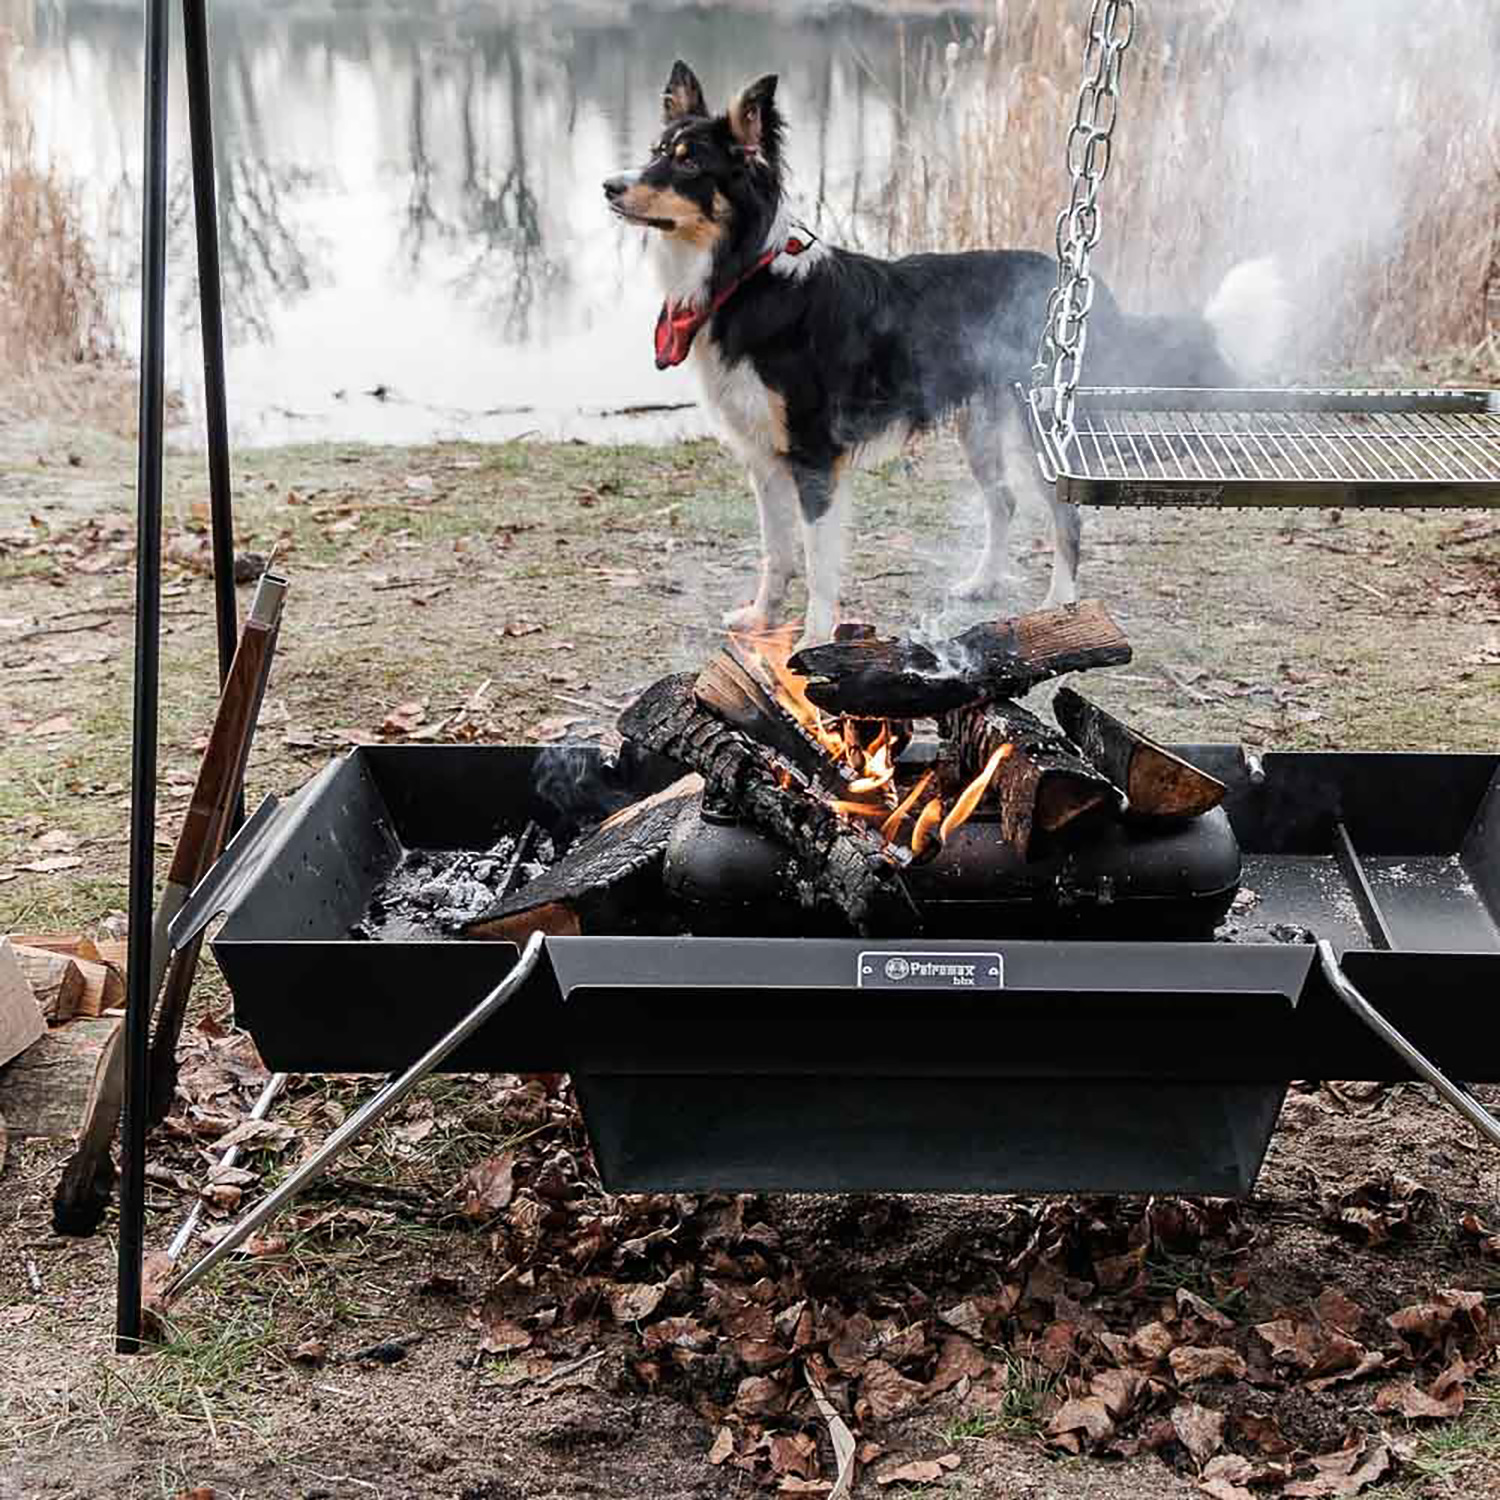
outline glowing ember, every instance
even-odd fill
[[[1013,747],[1009,742],[1000,745],[994,752],[979,775],[965,788],[956,800],[952,809],[943,820],[939,832],[939,841],[945,843],[951,834],[968,820],[986,792],[1001,762],[1012,753]]]
[[[853,773],[845,797],[829,801],[839,815],[865,822],[879,822],[881,838],[895,845],[913,811],[933,787],[935,772],[928,769],[904,795],[897,792],[897,739],[890,720],[883,720],[867,745],[870,722],[831,717],[816,707],[806,696],[804,679],[787,665],[795,639],[795,626],[758,634],[736,633],[733,638],[740,659],[756,659],[764,668],[761,679],[785,710],[830,758],[843,764]],[[934,838],[941,844],[973,815],[987,791],[1000,763],[1014,748],[1006,743],[994,752],[980,774],[960,793],[945,817],[942,796],[929,796],[912,827],[910,848],[919,855]]]

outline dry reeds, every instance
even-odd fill
[[[1298,365],[1373,368],[1441,349],[1473,350],[1494,340],[1500,285],[1500,14],[1485,0],[1406,8],[1388,0],[1303,5],[1294,0],[1234,5],[1225,0],[1158,0],[1142,7],[1134,45],[1127,55],[1112,167],[1103,191],[1098,269],[1135,309],[1160,312],[1202,306],[1229,265],[1249,257],[1277,254],[1298,312]],[[1083,51],[1083,6],[1040,0],[998,0],[994,23],[964,39],[907,58],[900,138],[878,221],[886,252],[1009,245],[1053,250],[1055,217],[1067,197],[1063,147],[1073,116]]]
[[[37,163],[31,126],[16,89],[10,83],[10,41],[0,33],[0,352],[7,374],[27,374],[42,366],[93,359],[108,349],[107,307],[97,264],[83,229],[76,197],[54,169]]]

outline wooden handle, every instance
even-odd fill
[[[185,889],[191,889],[217,856],[246,764],[250,739],[260,708],[286,593],[286,580],[269,573],[263,576],[240,639],[221,697],[167,877]]]

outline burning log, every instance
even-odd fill
[[[695,697],[693,676],[681,674],[663,678],[623,713],[618,724],[623,737],[699,771],[705,779],[707,797],[734,808],[752,824],[782,841],[797,856],[801,877],[796,882],[798,899],[809,906],[828,901],[838,908],[857,931],[920,931],[920,917],[899,876],[904,858],[873,830],[846,821],[824,800],[783,773],[771,753],[703,708]]]
[[[1020,696],[1040,682],[1068,672],[1129,662],[1131,646],[1101,603],[1087,600],[1076,605],[1030,613],[1007,621],[982,623],[935,647],[904,639],[857,638],[804,649],[791,658],[788,666],[807,677],[806,696],[814,705],[832,713],[869,718],[910,718],[936,716],[976,702]]]
[[[1226,793],[1226,785],[1125,724],[1066,686],[1058,690],[1051,707],[1060,725],[1098,769],[1127,794],[1130,813],[1148,817],[1181,818],[1197,816],[1219,805]]]
[[[1118,793],[1113,784],[1082,756],[1067,737],[1018,704],[1004,700],[960,709],[949,715],[945,729],[954,741],[961,776],[978,777],[994,761],[989,798],[1000,806],[1000,836],[1029,858],[1035,834],[1054,834],[1093,811],[1118,804]]]
[[[768,682],[762,659],[747,651],[732,639],[730,646],[716,656],[699,675],[694,688],[697,700],[728,724],[778,753],[810,783],[842,796],[854,775],[802,726],[776,692],[774,682]]]
[[[696,803],[704,788],[701,776],[685,775],[664,790],[618,810],[551,867],[514,894],[505,896],[463,928],[466,937],[508,939],[521,942],[536,929],[552,934],[577,935],[604,906],[624,897],[628,889],[645,882],[655,883],[670,835],[685,807]]]

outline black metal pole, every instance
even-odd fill
[[[122,1134],[116,1325],[117,1351],[134,1352],[140,1348],[144,1213],[146,1104],[155,834],[160,625],[167,167],[166,127],[169,24],[167,0],[146,0],[144,63],[145,122],[143,175],[142,304],[138,450],[134,688],[124,1112]]]
[[[239,638],[234,578],[234,539],[224,351],[221,271],[219,254],[208,27],[205,0],[183,0],[184,48],[194,201],[211,510],[211,528],[220,684],[226,680]]]

